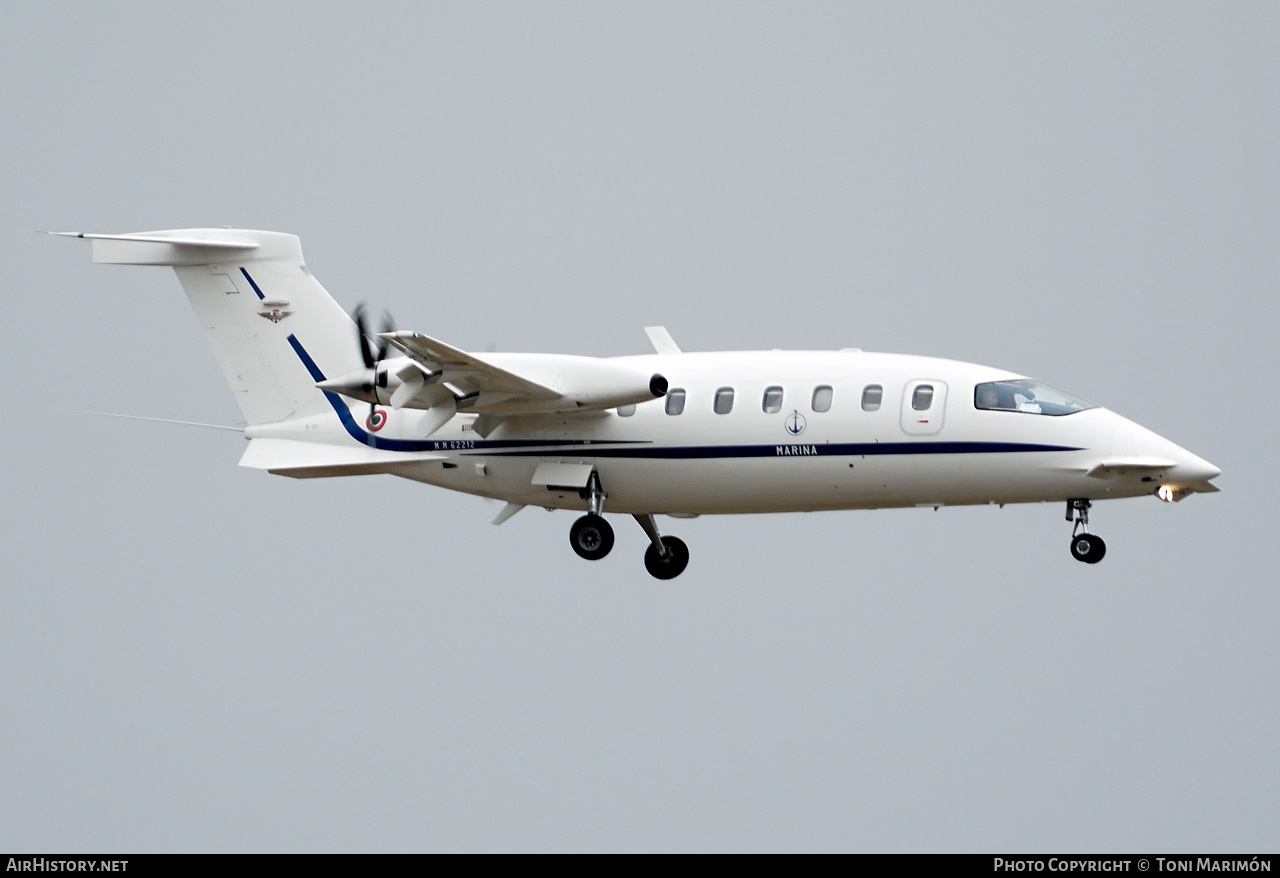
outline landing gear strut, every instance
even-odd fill
[[[673,579],[684,571],[689,561],[689,550],[683,541],[673,536],[661,536],[657,528],[654,516],[650,514],[642,515],[637,514],[633,516],[650,538],[651,544],[646,550],[644,561],[647,570],[654,577],[663,580]]]
[[[1067,501],[1066,520],[1073,523],[1073,533],[1070,549],[1072,556],[1077,560],[1092,564],[1101,561],[1106,552],[1106,545],[1102,538],[1088,532],[1088,520],[1091,501],[1087,499],[1073,499]]]
[[[603,489],[598,475],[594,470],[590,475],[586,486],[580,492],[587,505],[587,513],[576,520],[570,530],[570,544],[577,555],[588,560],[600,560],[609,554],[615,542],[613,527],[602,517],[607,496]],[[668,580],[681,574],[687,566],[690,554],[685,543],[677,537],[660,535],[653,514],[635,514],[635,518],[650,539],[650,545],[646,551],[644,561],[647,571],[657,579]]]
[[[607,494],[603,491],[597,474],[592,471],[587,485],[582,493],[587,502],[588,513],[574,522],[570,531],[570,542],[573,549],[580,557],[589,560],[599,560],[608,555],[614,545],[614,533],[611,526],[602,515]]]

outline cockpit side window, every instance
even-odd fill
[[[1094,403],[1072,395],[1046,384],[1029,379],[1012,379],[1004,381],[990,382],[975,385],[974,407],[980,410],[1013,412],[1057,416],[1067,415],[1097,407]]]

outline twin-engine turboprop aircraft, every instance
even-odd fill
[[[1092,564],[1102,559],[1106,544],[1087,527],[1093,500],[1149,495],[1176,502],[1192,492],[1214,492],[1219,468],[1109,410],[1024,376],[966,362],[856,350],[684,353],[661,326],[646,329],[656,354],[607,358],[546,354],[468,353],[416,332],[387,330],[371,336],[361,310],[353,321],[310,275],[297,236],[272,232],[222,229],[185,229],[121,235],[61,234],[92,239],[94,262],[174,267],[248,423],[242,465],[297,478],[388,474],[507,502],[493,523],[500,524],[527,505],[586,511],[569,530],[574,552],[591,561],[608,555],[615,538],[604,511],[632,514],[650,540],[644,562],[652,576],[669,580],[684,571],[690,555],[683,540],[659,533],[656,516],[1065,501],[1073,557]]]

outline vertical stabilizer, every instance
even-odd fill
[[[362,366],[354,323],[305,267],[298,236],[275,232],[223,229],[185,229],[121,235],[62,233],[93,240],[93,261],[102,263],[173,266],[248,424],[270,423],[294,415],[324,412],[327,404],[297,352],[300,345],[327,375],[342,375]]]

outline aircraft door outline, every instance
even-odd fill
[[[900,408],[900,422],[903,432],[912,436],[928,436],[937,434],[943,429],[948,387],[946,383],[938,379],[915,379],[906,383],[901,399]]]

